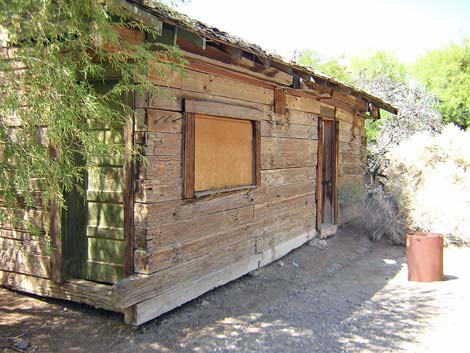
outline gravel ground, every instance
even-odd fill
[[[304,246],[275,263],[207,294],[169,313],[138,328],[129,327],[124,324],[120,315],[58,300],[47,300],[0,289],[0,346],[7,352],[25,351],[34,352],[269,352],[441,352],[445,350],[453,352],[468,351],[466,340],[467,326],[466,321],[470,314],[470,301],[466,299],[470,283],[470,248],[447,248],[445,255],[446,281],[431,283],[408,282],[404,248],[379,242],[371,243],[357,228],[350,226],[340,229],[339,233],[328,240],[329,248],[325,250]]]

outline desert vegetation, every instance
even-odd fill
[[[380,51],[365,57],[324,58],[312,51],[307,50],[301,51],[298,58],[301,63],[315,67],[344,81],[384,99],[399,109],[398,116],[384,112],[381,119],[367,122],[368,148],[368,178],[365,186],[363,222],[372,239],[386,238],[396,243],[403,243],[406,233],[417,231],[437,232],[445,235],[447,241],[462,244],[470,244],[470,230],[465,218],[470,212],[470,143],[468,127],[470,122],[469,106],[470,92],[470,39],[466,38],[461,44],[451,44],[446,47],[429,52],[410,65],[403,64],[392,54]]]

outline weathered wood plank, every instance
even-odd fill
[[[311,167],[301,167],[297,168],[280,169],[272,170],[262,170],[262,184],[265,186],[271,186],[287,184],[291,183],[295,183],[307,180],[312,180],[316,178],[315,168]]]
[[[173,67],[166,63],[157,62],[153,62],[150,66],[148,77],[150,81],[156,85],[162,86],[166,87],[177,88],[181,89],[182,85],[182,73],[180,69]]]
[[[318,123],[318,116],[315,114],[292,109],[287,109],[287,117],[289,122],[296,124],[312,126],[316,127]]]
[[[152,132],[147,132],[145,133],[139,133],[141,134],[145,134],[144,140],[145,142],[144,146],[146,147],[144,152],[146,156],[156,155],[160,156],[165,155],[169,155],[182,156],[183,141],[182,143],[183,138],[181,134],[168,133]]]
[[[259,189],[261,190],[256,190],[252,193],[252,197],[255,203],[267,202],[275,199],[280,200],[298,195],[301,195],[315,191],[316,180],[308,180],[300,182],[282,185],[270,186]]]
[[[94,226],[113,227],[118,228],[123,227],[124,217],[124,208],[122,204],[107,203],[97,202],[88,202],[88,226]]]
[[[96,262],[89,260],[84,264],[83,273],[83,278],[91,280],[95,282],[98,278],[100,282],[109,283],[115,283],[125,277],[124,272],[124,266],[122,265],[108,263]]]
[[[91,167],[88,169],[87,182],[88,180],[87,190],[94,191],[110,191],[121,192],[123,183],[124,172],[122,166],[102,166],[98,167]]]
[[[335,107],[333,106],[327,105],[323,103],[320,103],[320,115],[325,118],[334,118],[335,116]]]
[[[324,129],[323,120],[320,120],[318,126],[318,134],[319,138],[318,140],[317,163],[317,183],[316,187],[317,195],[316,199],[317,201],[317,225],[316,223],[317,230],[320,230],[322,220],[323,210],[323,178],[324,180],[323,171],[324,147]]]
[[[276,260],[281,258],[294,249],[300,247],[308,241],[312,239],[317,235],[314,229],[312,231],[301,234],[296,237],[289,240],[283,243],[277,245],[269,250],[263,251],[262,255],[262,259],[260,262],[260,267],[264,266]]]
[[[285,86],[289,86],[292,82],[292,76],[286,73],[278,71],[272,71],[268,73],[264,74],[238,65],[233,65],[232,61],[229,63],[215,59],[207,56],[204,52],[200,53],[194,52],[186,52],[185,57],[192,63],[201,62],[210,64],[216,67],[229,69],[230,71],[248,75],[249,76],[260,79],[266,83],[272,83],[276,85],[280,84]],[[264,66],[258,65],[261,72],[265,71]]]
[[[229,265],[236,263],[246,258],[255,257],[255,239],[251,239],[247,242],[243,241],[227,248],[222,252],[206,254],[192,261],[180,264],[165,270],[154,273],[150,275],[137,275],[124,279],[113,286],[113,304],[119,308],[126,308],[154,297],[155,293],[160,293],[181,287],[184,283],[194,282],[198,279]]]
[[[13,238],[6,238],[2,237],[2,230],[0,230],[0,249],[5,249],[17,251],[23,251],[27,253],[33,254],[44,255],[50,255],[50,248],[47,240],[42,236],[32,237],[34,236],[24,237],[23,239]]]
[[[149,230],[148,236],[156,246],[161,246],[189,241],[205,235],[222,231],[220,230],[228,229],[252,222],[253,220],[253,206],[248,206],[240,208],[217,213],[169,224],[163,224],[153,229]]]
[[[180,134],[182,133],[183,117],[182,113],[161,110],[153,109],[147,109],[147,132],[173,133]]]
[[[273,90],[229,79],[215,75],[211,75],[192,71],[187,71],[182,83],[182,90],[208,94],[223,97],[231,98],[269,105],[273,105],[274,99],[274,94]]]
[[[48,220],[49,215],[47,210],[39,209],[22,209],[6,210],[5,207],[0,207],[2,210],[2,212],[12,212],[16,218],[23,221],[17,222],[3,222],[1,225],[2,228],[10,229],[14,229],[27,231],[28,229],[27,225],[28,223],[39,231],[45,231],[45,225],[49,223]]]
[[[339,108],[337,108],[336,111],[336,118],[339,120],[351,123],[352,124],[354,120],[354,116],[355,116],[352,112]]]
[[[310,126],[279,122],[271,121],[262,121],[262,137],[282,137],[286,138],[309,139],[317,139],[317,130],[316,126]]]
[[[261,134],[262,136],[261,127],[261,121],[257,121],[252,123],[253,125],[253,144],[254,158],[253,162],[254,172],[254,180],[256,186],[261,186]]]
[[[160,94],[154,97],[150,100],[145,96],[136,96],[136,108],[152,108],[164,110],[183,112],[183,103],[185,99],[192,100],[207,101],[251,108],[263,112],[268,112],[272,111],[272,106],[246,101],[207,94],[174,89],[162,88]]]
[[[146,156],[147,164],[139,167],[137,173],[136,178],[141,179],[149,179],[168,178],[166,179],[181,178],[182,176],[182,161],[180,155],[171,155],[165,156],[160,155],[156,156]]]
[[[158,247],[155,249],[149,249],[147,268],[143,268],[141,273],[150,273],[162,270],[181,263],[191,261],[205,254],[212,253],[216,253],[239,242],[246,241],[262,234],[264,227],[264,222],[260,223],[250,224],[228,230],[222,230],[222,232],[210,234],[186,243],[180,243],[170,246]]]
[[[339,123],[335,117],[334,132],[334,158],[333,165],[334,163],[333,184],[333,196],[334,218],[334,224],[338,224],[339,208],[338,194],[339,176],[339,138],[338,133],[339,135]]]
[[[87,226],[86,235],[89,237],[100,238],[109,239],[124,240],[124,228],[107,227],[97,226]]]
[[[299,139],[281,138],[273,137],[262,137],[262,148],[261,150],[262,154],[266,154],[287,153],[295,152],[304,153],[315,153],[317,148],[318,143],[315,140]]]
[[[279,153],[275,154],[269,153],[265,153],[261,155],[261,169],[264,170],[278,169],[289,168],[294,168],[310,166],[311,167],[315,166],[316,161],[316,157],[313,153],[307,152],[290,152],[286,153]]]
[[[299,216],[306,215],[309,217],[314,218],[314,212],[316,208],[315,203],[315,191],[311,191],[304,194],[300,194],[291,196],[280,200],[276,198],[267,201],[265,211],[265,225],[267,229],[271,223],[279,224],[280,219],[283,219],[287,222],[295,222],[296,219],[289,220],[289,214],[298,213]]]
[[[51,278],[50,256],[32,253],[21,247],[12,247],[8,248],[0,248],[0,270],[32,275],[44,278]]]
[[[0,238],[5,239],[6,241],[10,240],[19,242],[26,245],[31,244],[37,244],[33,246],[35,246],[39,249],[40,248],[44,251],[48,248],[49,244],[49,239],[42,234],[37,235],[33,234],[26,230],[22,229],[16,229],[6,228],[2,226],[0,229]]]
[[[286,93],[284,89],[280,88],[276,88],[274,92],[274,111],[276,114],[285,115],[286,113]]]
[[[135,195],[135,202],[151,203],[163,201],[180,200],[183,196],[183,179],[181,178],[159,178],[148,180],[141,180],[135,181],[136,190]]]
[[[94,306],[95,307],[113,311],[119,311],[111,304],[111,293],[112,287],[108,285],[82,280],[74,280],[68,281],[62,284],[57,284],[49,280],[33,276],[10,272],[0,270],[0,284],[5,287],[15,290],[34,294],[47,297],[69,300]]]
[[[193,113],[185,112],[184,121],[184,144],[183,149],[184,153],[183,158],[183,176],[184,174],[183,194],[184,198],[190,199],[194,197],[195,185],[195,143],[196,145],[195,136],[195,114]]]
[[[87,238],[88,244],[88,256],[87,258],[91,261],[98,261],[102,262],[118,264],[122,266],[122,261],[124,257],[124,242],[119,240],[111,241],[107,239],[95,238]]]
[[[214,198],[202,199],[189,203],[183,200],[165,201],[155,203],[147,205],[136,204],[137,208],[145,207],[146,221],[144,225],[153,226],[160,224],[174,223],[179,221],[188,220],[192,218],[204,216],[220,212],[246,207],[254,204],[253,200],[248,191],[241,191],[240,192],[229,194],[221,194]]]
[[[273,90],[276,88],[276,85],[269,83],[262,79],[258,79],[248,75],[239,72],[235,72],[232,68],[223,68],[212,65],[206,62],[191,58],[189,58],[189,63],[188,67],[193,71],[201,72],[216,75],[230,79],[254,85],[258,87],[262,87]]]
[[[141,302],[130,308],[125,317],[127,323],[134,325],[140,325],[193,299],[212,289],[225,284],[250,272],[258,268],[259,262],[262,258],[261,254],[245,258],[238,262],[227,266],[212,273],[210,273],[197,279],[183,284],[179,287],[169,291],[164,292],[146,301]]]
[[[186,99],[184,104],[184,108],[185,112],[206,115],[210,115],[224,117],[243,119],[252,120],[260,120],[266,117],[265,112],[255,109],[248,107],[217,102],[207,101],[192,100]]]
[[[332,99],[344,102],[345,103],[352,106],[354,108],[359,111],[366,112],[368,108],[368,105],[366,101],[362,99],[356,97],[352,95],[348,95],[340,92],[336,90],[333,90],[332,97]]]
[[[290,94],[287,94],[286,99],[286,108],[300,111],[309,113],[320,114],[320,103],[313,98],[308,98],[304,97],[294,96]]]

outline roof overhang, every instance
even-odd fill
[[[226,52],[239,60],[245,59],[247,53],[252,55],[253,59],[262,64],[267,69],[274,68],[292,76],[292,82],[296,82],[301,85],[293,84],[294,89],[304,87],[318,94],[318,99],[333,103],[338,102],[345,96],[351,96],[363,102],[361,113],[367,114],[374,119],[380,118],[380,108],[394,114],[398,113],[397,108],[379,98],[359,89],[341,82],[331,77],[313,69],[285,59],[278,55],[267,52],[258,46],[247,42],[242,39],[219,30],[171,9],[145,0],[107,0],[117,3],[128,12],[130,16],[160,32],[163,22],[196,34],[201,40],[205,50],[206,42],[217,43],[224,46]]]

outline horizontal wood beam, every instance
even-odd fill
[[[156,16],[139,7],[136,5],[129,2],[125,0],[106,0],[107,2],[112,3],[118,6],[126,12],[131,18],[135,19],[140,22],[154,30],[158,35],[162,36],[163,26],[163,22],[159,20]]]
[[[252,120],[260,120],[265,118],[265,113],[259,110],[253,108],[210,101],[185,100],[184,105],[185,112],[188,113],[211,115],[225,117],[229,117],[241,119]]]

